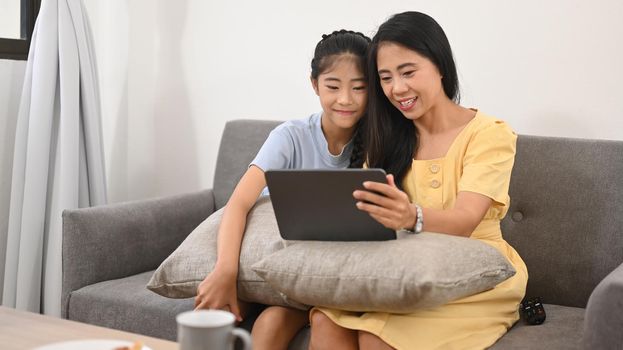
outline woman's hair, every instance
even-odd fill
[[[342,55],[346,54],[352,56],[361,72],[367,77],[366,56],[371,39],[363,34],[359,32],[350,31],[342,29],[322,36],[315,49],[313,58],[311,62],[311,77],[317,81],[319,75],[331,68]],[[349,167],[354,168],[358,168],[362,167],[364,160],[364,153],[363,138],[360,131],[367,115],[364,115],[358,122],[353,139],[353,150],[350,161]]]
[[[402,181],[410,167],[418,146],[418,139],[417,130],[413,122],[405,117],[398,109],[394,107],[385,95],[381,87],[377,64],[377,57],[379,46],[385,42],[395,43],[414,51],[430,60],[438,69],[442,78],[442,86],[447,97],[458,103],[460,98],[459,91],[458,76],[450,45],[442,28],[434,19],[427,15],[419,12],[404,12],[393,16],[380,26],[370,45],[368,59],[369,84],[368,115],[366,134],[367,155],[368,165],[372,168],[382,168],[389,174],[394,174],[395,180],[398,187],[402,188]]]

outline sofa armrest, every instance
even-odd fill
[[[585,349],[623,349],[623,264],[621,264],[601,281],[594,290],[590,296],[586,310],[586,314],[584,324],[583,343]]]
[[[63,211],[62,262],[62,317],[67,318],[70,293],[85,286],[103,281],[125,277],[155,269],[169,255],[173,252],[192,230],[215,210],[213,191],[209,189],[192,193],[161,198],[129,202],[103,206]]]

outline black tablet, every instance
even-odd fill
[[[367,214],[356,207],[357,200],[352,195],[354,190],[363,188],[363,182],[368,181],[387,183],[385,172],[381,169],[356,169],[316,170],[269,170],[265,172],[266,179],[281,236],[287,240],[351,241],[376,241],[396,239],[396,232],[383,226]]]

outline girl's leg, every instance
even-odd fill
[[[308,323],[308,312],[286,307],[276,306],[270,306],[260,313],[253,326],[252,331],[253,350],[276,349],[281,349],[286,350],[290,342],[298,332],[302,328]]]
[[[320,311],[313,310],[311,316],[311,331],[310,350],[335,349],[349,349],[358,350],[358,332],[356,331],[344,328],[336,324],[328,317]]]
[[[394,350],[394,349],[377,336],[368,332],[360,331],[358,333],[358,338],[359,346],[361,350]]]

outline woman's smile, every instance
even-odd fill
[[[397,100],[399,109],[402,111],[408,111],[415,107],[418,97],[412,97],[414,98],[409,98],[405,99]]]

